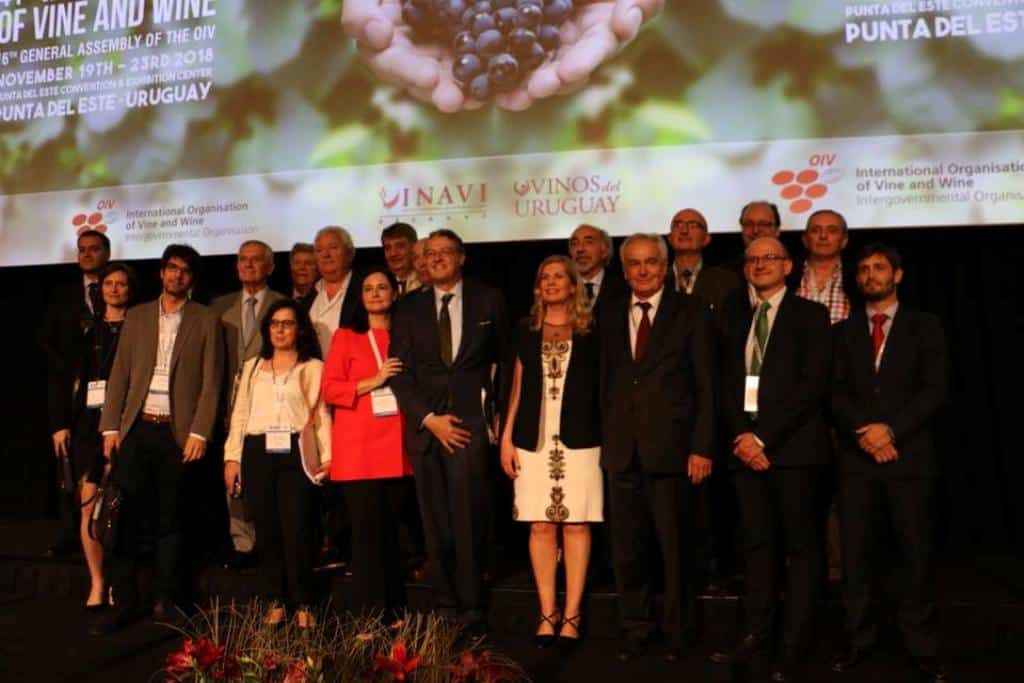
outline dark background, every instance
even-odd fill
[[[1020,555],[1024,540],[1024,452],[1020,428],[1024,415],[1024,317],[1024,294],[1019,290],[1021,260],[1024,256],[1024,226],[852,231],[847,253],[876,238],[895,245],[903,253],[905,276],[900,298],[910,304],[935,313],[943,320],[950,348],[952,398],[936,425],[943,472],[940,503],[940,530],[945,547],[958,551]],[[2,471],[0,478],[0,517],[7,519],[36,519],[54,514],[56,471],[45,418],[45,362],[35,338],[52,285],[78,277],[76,265],[0,268],[0,332],[5,352],[0,416]],[[504,289],[514,318],[526,314],[531,300],[532,279],[537,265],[547,254],[565,251],[565,241],[469,244],[466,272]],[[201,301],[237,288],[233,255],[205,257],[195,297]],[[721,263],[741,250],[739,234],[717,234],[705,254],[707,264]],[[158,260],[134,262],[140,276],[143,301],[158,295]],[[287,254],[279,253],[270,286],[282,292],[290,292]],[[382,262],[381,249],[359,249],[355,267]],[[803,254],[798,232],[790,231],[784,238],[794,255]]]

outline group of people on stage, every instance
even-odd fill
[[[405,602],[400,540],[413,486],[436,610],[476,633],[486,625],[484,580],[490,516],[489,458],[497,457],[514,490],[513,519],[529,523],[529,553],[539,599],[536,645],[574,647],[585,627],[583,604],[594,525],[606,521],[622,629],[619,657],[625,661],[645,653],[660,634],[666,658],[684,657],[695,636],[695,508],[719,515],[724,500],[735,501],[745,578],[745,632],[733,647],[711,656],[716,663],[739,665],[771,652],[779,634],[772,681],[801,678],[825,567],[823,545],[831,491],[837,492],[848,647],[832,664],[837,673],[855,669],[876,646],[877,628],[870,612],[880,528],[888,523],[910,570],[897,614],[908,652],[930,680],[943,680],[935,614],[933,532],[937,469],[930,423],[945,400],[947,368],[943,332],[937,319],[898,300],[902,258],[892,247],[873,242],[845,262],[848,229],[841,214],[827,209],[810,215],[801,239],[807,254],[798,263],[779,239],[781,219],[775,205],[757,200],[740,211],[744,253],[718,267],[702,260],[711,237],[702,213],[686,208],[672,216],[669,234],[633,233],[619,247],[622,276],[608,268],[614,251],[608,232],[587,224],[573,230],[567,255],[550,255],[537,267],[529,316],[513,326],[501,291],[463,274],[466,249],[457,233],[443,228],[420,240],[412,226],[397,222],[381,233],[386,265],[354,270],[355,247],[345,229],[329,225],[291,251],[293,291],[289,297],[266,287],[274,265],[272,248],[254,239],[241,244],[236,262],[241,289],[204,307],[191,299],[201,260],[191,246],[168,245],[160,262],[161,296],[133,307],[138,285],[130,265],[107,263],[111,249],[105,234],[84,231],[78,242],[82,280],[51,305],[43,336],[49,356],[51,430],[57,456],[72,458],[81,489],[81,537],[92,580],[87,606],[104,605],[109,584],[115,606],[92,630],[107,634],[140,615],[135,570],[140,552],[156,551],[156,616],[168,619],[180,594],[181,514],[192,502],[181,478],[218,438],[223,442],[223,478],[233,537],[257,544],[266,622],[314,626],[312,568],[317,546],[314,508],[344,503],[351,531],[352,580],[358,604],[397,620]],[[108,461],[123,495],[119,542],[105,554],[87,532],[88,507]],[[664,594],[659,625],[654,616],[655,581],[660,574]],[[559,605],[555,574],[561,561],[565,572],[564,602]],[[325,479],[341,496],[317,489]]]

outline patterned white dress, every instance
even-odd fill
[[[559,438],[563,388],[572,348],[571,340],[542,341],[541,354],[541,366],[544,377],[539,441],[541,445],[537,452],[517,448],[520,466],[519,476],[514,480],[514,496],[513,519],[526,522],[561,522],[570,523],[603,521],[603,483],[600,465],[600,448],[570,449]]]

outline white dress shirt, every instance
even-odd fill
[[[599,295],[605,272],[605,268],[601,267],[591,279],[582,278],[585,288],[587,284],[593,284],[593,301],[596,301]]]
[[[310,318],[316,332],[323,356],[327,356],[334,333],[339,326],[341,307],[352,279],[352,272],[350,271],[343,281],[341,287],[332,299],[326,292],[324,280],[318,280],[315,286],[317,294],[310,308]]]
[[[143,412],[156,415],[170,415],[171,411],[169,396],[169,377],[168,381],[168,392],[153,390],[159,376],[168,377],[175,342],[183,315],[184,301],[171,313],[165,313],[161,295],[158,307],[159,312],[158,327],[158,341],[156,361],[150,385],[143,407]]]
[[[878,370],[887,345],[889,334],[896,314],[899,306],[898,300],[886,309],[880,309],[874,308],[871,304],[867,304],[866,310],[869,338],[873,333],[874,324],[871,319],[874,314],[882,313],[889,317],[882,323],[882,328],[884,335],[883,342],[875,359],[875,369]]]
[[[636,341],[638,329],[643,317],[643,309],[635,304],[644,301],[651,304],[647,312],[650,324],[653,327],[657,312],[660,305],[660,301],[664,292],[664,286],[647,299],[642,299],[632,294],[630,300],[629,321],[630,346],[634,359],[636,355]]]
[[[688,287],[684,287],[687,294],[692,294],[694,288],[699,274],[702,269],[703,265],[702,259],[699,259],[696,264],[691,270],[690,282]],[[680,268],[677,262],[673,262],[672,270],[674,283],[680,284]],[[676,286],[676,291],[680,291],[678,286]]]
[[[463,280],[460,279],[450,291],[444,291],[435,285],[433,289],[435,300],[435,314],[439,318],[443,303],[442,297],[447,294],[453,295],[448,304],[449,315],[451,320],[452,354],[453,361],[457,357],[460,346],[463,328]]]
[[[92,276],[87,274],[83,274],[83,284],[85,304],[89,311],[95,314],[96,312],[93,308],[93,303],[89,295],[89,288],[90,284],[96,284],[99,288],[99,280],[98,276]],[[100,297],[102,300],[102,292],[100,292]]]
[[[760,306],[764,302],[752,287],[748,286],[748,293],[751,306],[754,312],[748,334],[745,356],[745,366],[749,374],[754,351],[757,347],[756,334],[756,325]],[[767,311],[768,335],[766,339],[764,351],[766,355],[770,340],[771,334],[781,301],[786,293],[787,289],[784,285],[780,290],[770,297],[767,301],[771,306]],[[762,356],[762,366],[764,360]]]

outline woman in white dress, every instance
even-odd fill
[[[541,648],[557,642],[566,648],[575,645],[580,635],[580,605],[585,585],[591,545],[590,523],[603,521],[603,485],[600,465],[599,366],[598,335],[591,332],[592,319],[574,262],[558,254],[544,259],[537,272],[531,316],[518,328],[515,343],[516,361],[508,405],[508,419],[501,437],[502,468],[514,482],[514,519],[531,524],[529,551],[540,603],[540,618],[534,641]],[[566,577],[565,606],[557,608],[556,582],[559,529],[561,533]]]

